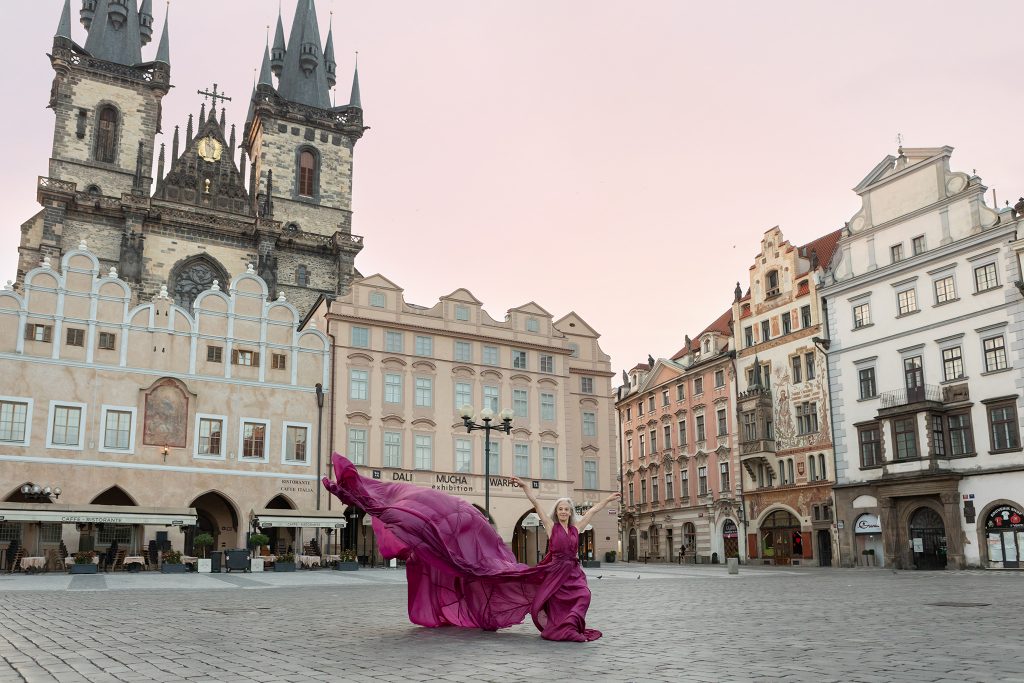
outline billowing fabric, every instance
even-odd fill
[[[588,642],[601,637],[600,631],[585,628],[585,617],[592,596],[577,558],[578,529],[557,525],[550,541],[548,554],[534,567],[519,563],[479,510],[460,498],[411,484],[384,482],[360,476],[350,461],[337,454],[332,457],[337,481],[323,480],[324,487],[348,505],[355,505],[370,515],[382,557],[403,559],[406,563],[409,617],[412,622],[429,628],[450,625],[494,630],[520,624],[529,612],[543,639]]]

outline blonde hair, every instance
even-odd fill
[[[573,526],[577,522],[579,518],[576,512],[575,506],[571,498],[566,497],[558,499],[555,503],[550,516],[552,523],[558,524],[557,511],[558,507],[562,502],[566,502],[570,508],[570,517],[568,523]]]

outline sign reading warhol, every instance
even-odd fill
[[[881,529],[879,517],[873,514],[864,514],[857,519],[855,525],[855,533],[860,534],[872,534],[881,533]]]

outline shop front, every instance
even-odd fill
[[[987,567],[995,569],[1020,569],[1024,563],[1024,514],[1019,506],[1011,504],[1000,504],[991,509],[985,517],[985,547],[987,551]]]
[[[878,515],[871,513],[863,513],[854,521],[855,555],[854,560],[859,566],[872,567],[885,567],[884,545],[882,539],[882,526]]]
[[[252,528],[268,535],[272,535],[272,545],[273,555],[290,552],[294,554],[296,563],[302,566],[311,566],[339,560],[340,556],[324,552],[319,534],[320,530],[329,530],[341,534],[348,524],[339,512],[318,512],[269,508],[251,510],[250,517]]]

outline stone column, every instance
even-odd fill
[[[947,544],[947,569],[961,569],[965,567],[963,535],[959,518],[960,513],[958,501],[959,497],[956,491],[939,494],[942,505]]]

